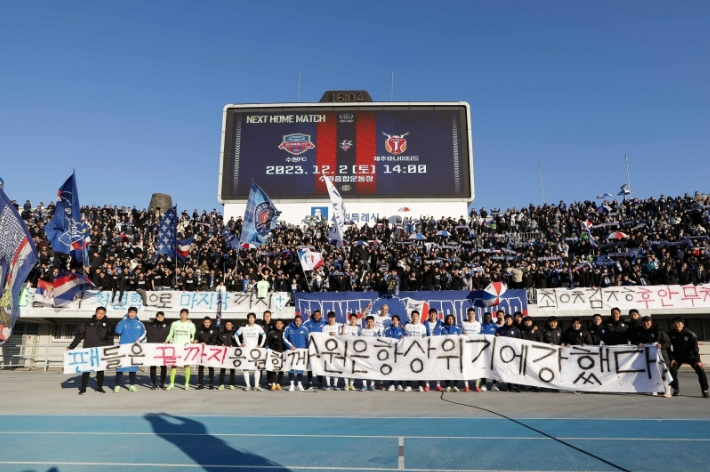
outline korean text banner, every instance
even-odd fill
[[[373,303],[372,313],[376,313],[381,310],[383,305],[388,305],[390,314],[399,316],[403,323],[407,321],[412,310],[418,310],[424,319],[430,309],[438,309],[441,318],[451,314],[455,316],[458,324],[465,319],[467,308],[474,308],[478,320],[482,321],[484,312],[493,312],[499,309],[511,314],[517,311],[527,314],[527,300],[525,290],[508,289],[501,296],[499,305],[487,306],[483,303],[483,291],[433,291],[401,292],[395,297],[377,292],[311,293],[296,293],[295,300],[296,312],[307,318],[317,309],[325,316],[328,311],[335,311],[337,322],[341,323],[345,322],[347,313],[355,313],[360,315],[369,303]]]
[[[314,375],[380,380],[469,380],[488,378],[510,383],[549,388],[594,392],[664,392],[671,377],[662,375],[667,369],[656,346],[575,346],[567,348],[517,339],[485,335],[463,336],[438,336],[422,338],[405,337],[400,339],[371,337],[331,336],[321,333],[312,333],[309,349],[311,369]]]
[[[648,310],[687,309],[698,308],[710,308],[710,284],[699,285],[641,286],[628,286],[601,288],[547,289],[536,289],[538,310],[542,313],[546,312],[584,310],[594,310],[607,311],[613,308],[617,307],[624,311],[629,309]]]

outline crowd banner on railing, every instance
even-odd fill
[[[127,307],[134,306],[141,310],[161,310],[166,312],[169,317],[184,308],[189,310],[216,312],[219,301],[219,293],[213,292],[150,291],[146,293],[147,307],[140,293],[136,292],[125,292],[121,299],[118,292],[112,301],[112,291],[87,291],[83,293],[83,297],[61,307],[52,305],[52,299],[39,301],[39,297],[35,297],[34,289],[30,289],[21,301],[20,308],[45,309],[49,312],[75,311],[80,312],[93,313],[97,307],[102,306],[107,307],[109,316],[113,313],[126,314]],[[222,315],[225,319],[232,313],[243,313],[253,311],[259,313],[268,310],[277,311],[282,309],[290,300],[291,293],[285,292],[271,292],[261,299],[254,293],[228,292],[221,295]]]
[[[607,311],[615,307],[625,311],[634,308],[640,310],[658,310],[677,309],[710,308],[710,284],[699,285],[627,286],[600,288],[583,288],[567,289],[563,288],[549,289],[537,289],[537,305],[540,313],[546,312],[553,314],[557,311],[592,310]]]
[[[308,349],[291,350],[281,353],[266,348],[250,348],[211,346],[199,344],[178,345],[166,344],[136,343],[84,349],[75,349],[64,353],[64,374],[71,374],[136,366],[140,367],[157,366],[165,366],[176,367],[202,365],[207,367],[243,370],[262,370],[273,371],[306,370],[308,361]]]
[[[471,380],[484,377],[510,383],[567,390],[626,393],[663,391],[671,377],[661,375],[667,369],[655,346],[577,346],[568,348],[510,338],[481,335],[475,336],[440,336],[402,339],[340,336],[312,333],[309,348],[280,353],[262,348],[232,348],[194,344],[182,346],[166,344],[129,344],[68,351],[64,357],[64,374],[70,374],[132,366],[188,366],[201,365],[216,368],[271,371],[312,370],[315,375],[378,380]]]
[[[379,380],[467,380],[490,378],[509,383],[566,390],[597,392],[663,392],[671,377],[662,375],[666,368],[656,346],[583,346],[563,347],[510,338],[483,335],[473,336],[438,336],[423,338],[403,338],[399,340],[390,338],[333,336],[313,332],[309,349],[311,370],[317,375]]]
[[[342,323],[346,321],[346,314],[353,313],[360,315],[369,303],[373,303],[372,314],[380,311],[383,305],[388,305],[390,314],[400,316],[403,322],[407,321],[412,310],[417,309],[422,315],[422,321],[426,317],[429,309],[433,308],[439,310],[440,316],[455,315],[458,324],[464,319],[468,308],[474,308],[477,318],[481,321],[483,317],[483,313],[500,309],[512,314],[517,310],[527,315],[527,299],[525,290],[509,289],[501,293],[499,305],[487,306],[483,303],[483,291],[434,291],[400,292],[398,297],[387,293],[371,292],[347,292],[335,293],[327,292],[305,293],[296,293],[295,300],[296,312],[307,318],[316,310],[320,310],[324,316],[329,311],[335,311],[337,322]]]

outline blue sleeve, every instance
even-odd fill
[[[114,331],[116,332],[114,333],[121,335],[123,332],[125,325],[125,319],[122,319],[116,326]]]
[[[289,349],[293,346],[289,339],[291,334],[291,330],[290,329],[286,331],[285,331],[283,335],[283,341]]]
[[[426,332],[426,336],[431,336],[431,332],[429,326],[429,324],[424,324]]]

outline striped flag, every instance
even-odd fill
[[[185,262],[189,256],[192,246],[193,242],[193,238],[192,237],[185,239],[177,241],[177,257],[183,262]]]
[[[57,305],[67,304],[71,302],[77,294],[94,287],[94,285],[89,279],[82,275],[75,273],[62,273],[52,282],[53,290],[54,304]]]

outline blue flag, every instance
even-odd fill
[[[90,227],[86,222],[82,221],[77,227],[77,231],[81,238],[72,243],[72,247],[71,256],[77,261],[81,263],[85,266],[89,266],[89,259],[88,254],[90,243]]]
[[[80,231],[81,217],[79,199],[76,184],[75,176],[73,173],[59,189],[53,219],[45,225],[44,229],[52,248],[57,252],[68,254],[72,254],[72,251],[78,249],[82,242],[84,237]],[[76,252],[72,255],[76,256]]]
[[[227,232],[224,232],[223,236],[227,245],[232,249],[239,249],[240,245],[239,239],[233,234],[229,231],[225,231]]]
[[[176,260],[177,246],[177,215],[176,206],[167,210],[164,214],[160,222],[157,242],[157,254],[161,254],[169,257],[173,260]]]
[[[262,245],[268,234],[276,225],[280,213],[273,204],[267,195],[259,186],[252,182],[251,188],[248,200],[240,239],[240,243],[245,244],[252,244],[257,247]]]
[[[8,339],[19,314],[19,293],[29,273],[37,261],[37,252],[32,237],[9,198],[0,189],[0,228],[2,228],[2,235],[0,239],[0,345]]]

